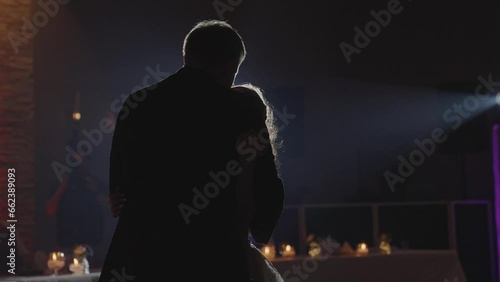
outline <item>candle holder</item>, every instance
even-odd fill
[[[362,242],[363,243],[359,243],[356,250],[356,255],[359,256],[364,256],[368,255],[369,251],[368,247],[366,243]]]
[[[80,274],[88,274],[90,273],[89,268],[89,262],[87,258],[88,256],[92,256],[93,255],[93,251],[91,247],[87,245],[78,245],[73,249],[73,254],[74,258],[73,263],[75,265],[75,269],[78,274],[81,271],[78,269],[82,268],[82,272],[84,272]]]
[[[77,260],[79,259],[74,258],[73,261],[73,263],[69,265],[69,270],[75,275],[83,275],[84,273],[84,266]]]
[[[266,245],[261,248],[261,250],[262,254],[270,260],[274,260],[276,256],[276,252],[275,247],[274,245]]]
[[[65,266],[65,257],[64,253],[60,252],[53,252],[49,254],[49,258],[47,262],[47,265],[49,269],[53,271],[53,276],[59,275],[59,271]]]
[[[282,257],[292,257],[296,255],[296,253],[294,247],[288,244],[282,244],[281,247],[280,253]]]

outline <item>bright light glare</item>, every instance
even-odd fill
[[[73,112],[73,118],[76,122],[77,121],[81,119],[81,114],[79,112],[75,112],[74,114]]]

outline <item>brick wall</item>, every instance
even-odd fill
[[[32,2],[28,0],[0,0],[0,149],[0,220],[6,220],[8,215],[6,210],[7,200],[7,168],[14,168],[16,189],[15,193],[16,203],[15,219],[17,219],[16,228],[17,250],[18,254],[24,246],[28,251],[32,252],[35,244],[35,179],[35,162],[34,99],[33,82],[32,78],[33,72],[33,42],[35,33],[29,38],[23,34],[23,17],[28,20],[32,20]]]

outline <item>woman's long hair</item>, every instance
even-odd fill
[[[265,123],[268,130],[269,135],[269,139],[273,154],[275,157],[275,162],[277,166],[279,166],[278,155],[279,151],[282,146],[282,141],[279,137],[278,132],[279,134],[279,129],[276,124],[276,119],[274,113],[274,108],[272,104],[266,99],[264,93],[262,89],[250,83],[245,83],[243,84],[235,85],[231,87],[237,90],[246,91],[249,93],[253,93],[259,96],[266,107],[266,119]]]

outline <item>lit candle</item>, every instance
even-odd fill
[[[73,116],[72,116],[75,121],[79,121],[81,119],[81,115],[79,111],[80,103],[80,94],[78,90],[75,95],[75,102],[74,107]]]
[[[77,121],[81,119],[81,114],[78,112],[74,112],[73,114],[73,118],[76,122]]]
[[[78,260],[75,257],[72,264],[70,264],[69,269],[74,274],[84,274],[83,265],[79,264]]]
[[[266,257],[270,260],[273,260],[275,257],[275,251],[274,246],[265,245],[261,250],[261,251],[265,257]]]
[[[295,248],[288,244],[286,244],[283,248],[281,253],[283,257],[290,257],[295,256]]]
[[[265,246],[264,251],[265,249],[264,253],[267,255],[271,254],[270,253],[270,248],[267,246]]]
[[[64,257],[64,253],[58,252],[55,252],[51,253],[50,257],[47,262],[47,264],[48,268],[54,271],[54,275],[56,275],[60,272],[58,271],[63,268],[65,264]]]
[[[369,252],[369,250],[366,244],[367,243],[359,243],[356,252],[358,256],[364,256],[368,254]]]

